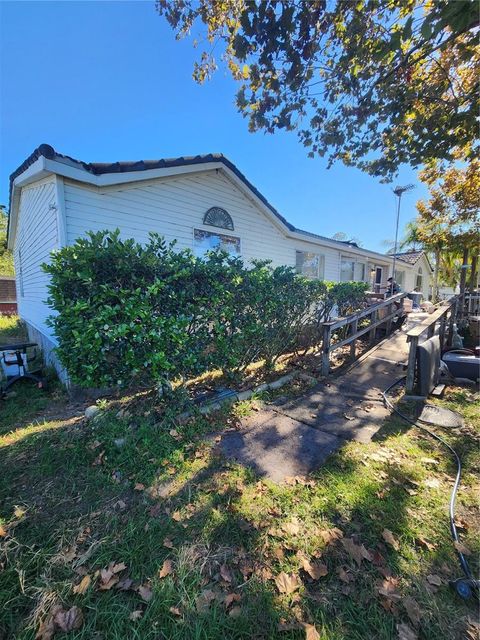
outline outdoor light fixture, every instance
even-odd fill
[[[394,247],[393,266],[392,270],[391,295],[393,295],[394,289],[395,278],[396,258],[397,251],[398,233],[400,212],[401,198],[404,193],[410,191],[416,187],[412,184],[409,184],[405,186],[398,186],[393,189],[393,193],[398,197],[398,201],[396,215],[396,221],[395,240]]]

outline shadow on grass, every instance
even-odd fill
[[[395,605],[396,614],[385,610],[375,586],[386,566],[412,584],[439,567],[437,550],[423,557],[423,566],[412,560],[405,570],[416,533],[408,511],[418,500],[403,489],[408,479],[400,464],[382,465],[341,450],[313,475],[314,486],[261,483],[253,472],[213,455],[210,447],[201,442],[213,423],[196,419],[181,427],[172,423],[153,425],[149,416],[132,416],[122,420],[108,414],[102,420],[88,424],[63,425],[23,434],[22,439],[0,448],[0,463],[5,472],[0,480],[1,511],[11,535],[5,539],[5,555],[0,592],[1,628],[6,638],[33,639],[36,631],[26,625],[35,611],[40,618],[56,598],[66,606],[80,605],[86,617],[82,628],[68,635],[73,639],[148,639],[189,640],[304,639],[306,631],[298,625],[298,619],[315,624],[325,640],[394,638],[396,622],[407,619],[401,605]],[[90,575],[114,561],[126,563],[125,576],[152,589],[152,599],[146,604],[135,590],[98,591],[92,587],[83,595],[74,595],[71,587],[80,581],[82,566]],[[363,561],[358,566],[338,541],[327,546],[320,532],[335,526],[384,557],[386,564]],[[422,625],[422,638],[456,638],[454,625],[447,626],[445,617],[428,615],[428,624]],[[316,581],[301,569],[298,551],[312,557],[319,552],[329,574]],[[282,572],[302,577],[302,586],[292,594],[279,596],[273,578]],[[386,527],[403,543],[399,551],[386,546],[381,536]],[[379,437],[386,446],[402,425],[388,423]],[[166,558],[174,559],[174,573],[160,579],[158,572]],[[446,587],[437,594],[427,594],[438,609],[438,597],[450,615],[451,607],[443,601]],[[221,428],[232,419],[231,414],[218,415],[213,427]],[[343,567],[352,581],[341,581],[338,572]],[[232,593],[239,598],[227,606],[224,597]],[[24,516],[13,516],[16,505],[26,510]],[[143,612],[137,622],[129,619],[133,611]],[[469,610],[454,608],[458,618]],[[294,528],[281,528],[293,522]]]

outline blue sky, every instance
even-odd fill
[[[85,161],[137,160],[214,152],[221,152],[231,159],[280,212],[297,227],[328,236],[340,231],[360,238],[366,248],[385,251],[382,241],[394,235],[394,198],[390,186],[355,169],[338,165],[327,171],[325,160],[309,158],[293,133],[269,135],[248,133],[246,121],[236,112],[234,104],[235,84],[223,69],[219,70],[212,81],[199,87],[190,77],[196,55],[191,40],[177,41],[167,22],[155,12],[154,2],[4,2],[0,0],[1,22],[1,112],[0,203],[8,204],[8,176],[40,143],[49,143],[58,151]],[[415,217],[415,201],[426,193],[419,185],[414,192],[406,195],[403,202],[401,224]],[[405,168],[400,173],[397,183],[418,183],[415,171]]]

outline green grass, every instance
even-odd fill
[[[447,580],[460,574],[448,532],[447,507],[455,467],[438,444],[392,417],[370,445],[348,444],[311,477],[313,484],[277,485],[259,480],[250,470],[223,460],[215,454],[215,434],[249,413],[253,404],[244,402],[209,419],[197,417],[180,426],[145,401],[121,413],[111,403],[93,423],[82,421],[83,407],[70,405],[58,389],[47,396],[25,383],[0,407],[0,517],[7,534],[1,540],[0,637],[33,640],[39,625],[55,604],[80,607],[85,618],[81,628],[68,634],[69,638],[201,640],[300,639],[306,636],[299,622],[314,624],[323,640],[397,639],[397,623],[409,623],[403,602],[407,595],[415,599],[421,612],[417,632],[422,639],[463,639],[468,618],[475,616],[475,604],[461,602],[448,587]],[[457,512],[468,525],[461,537],[474,553],[479,551],[477,499],[478,437],[474,429],[480,412],[469,391],[452,390],[441,403],[464,413],[466,428],[445,435],[461,454],[465,465]],[[384,567],[365,560],[358,566],[339,542],[326,545],[321,531],[334,527],[385,557]],[[118,576],[133,579],[132,590],[99,590],[96,572],[114,562],[127,565]],[[378,594],[377,583],[387,567],[398,580],[398,598],[388,602]],[[300,577],[302,586],[291,595],[280,595],[273,578],[283,571]],[[301,554],[326,564],[329,574],[314,581],[301,568]],[[72,593],[85,572],[93,579],[85,594]],[[387,527],[398,541],[398,550],[386,545],[381,534]],[[173,573],[160,579],[159,570],[167,558],[173,560]],[[146,584],[153,594],[148,604],[134,588]],[[425,579],[431,573],[441,577],[442,585],[434,590]],[[223,598],[232,592],[241,598],[227,607]],[[340,580],[338,572],[343,567],[352,579],[348,584]],[[129,619],[133,611],[143,612],[137,621]],[[428,486],[431,480],[439,480],[439,487]]]
[[[0,315],[0,344],[5,341],[6,342],[11,338],[15,338],[22,339],[26,338],[26,330],[24,325],[18,316],[4,316]]]

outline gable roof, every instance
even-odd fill
[[[392,254],[392,257],[394,254],[396,258],[411,265],[415,265],[422,256],[424,255],[430,269],[433,270],[427,255],[425,251],[421,250],[416,251],[409,251],[400,253]]]
[[[221,163],[236,175],[245,185],[249,190],[253,192],[278,220],[291,231],[308,237],[312,237],[348,247],[358,248],[357,244],[353,242],[337,240],[299,229],[292,224],[283,217],[232,162],[222,154],[214,153],[192,156],[183,156],[175,158],[167,158],[155,160],[121,161],[110,163],[87,163],[59,153],[51,146],[47,144],[41,144],[10,176],[10,203],[9,210],[11,207],[12,195],[15,179],[23,173],[41,157],[81,169],[95,176],[107,174],[117,174],[146,171],[154,169],[163,169],[205,164],[213,162]]]

